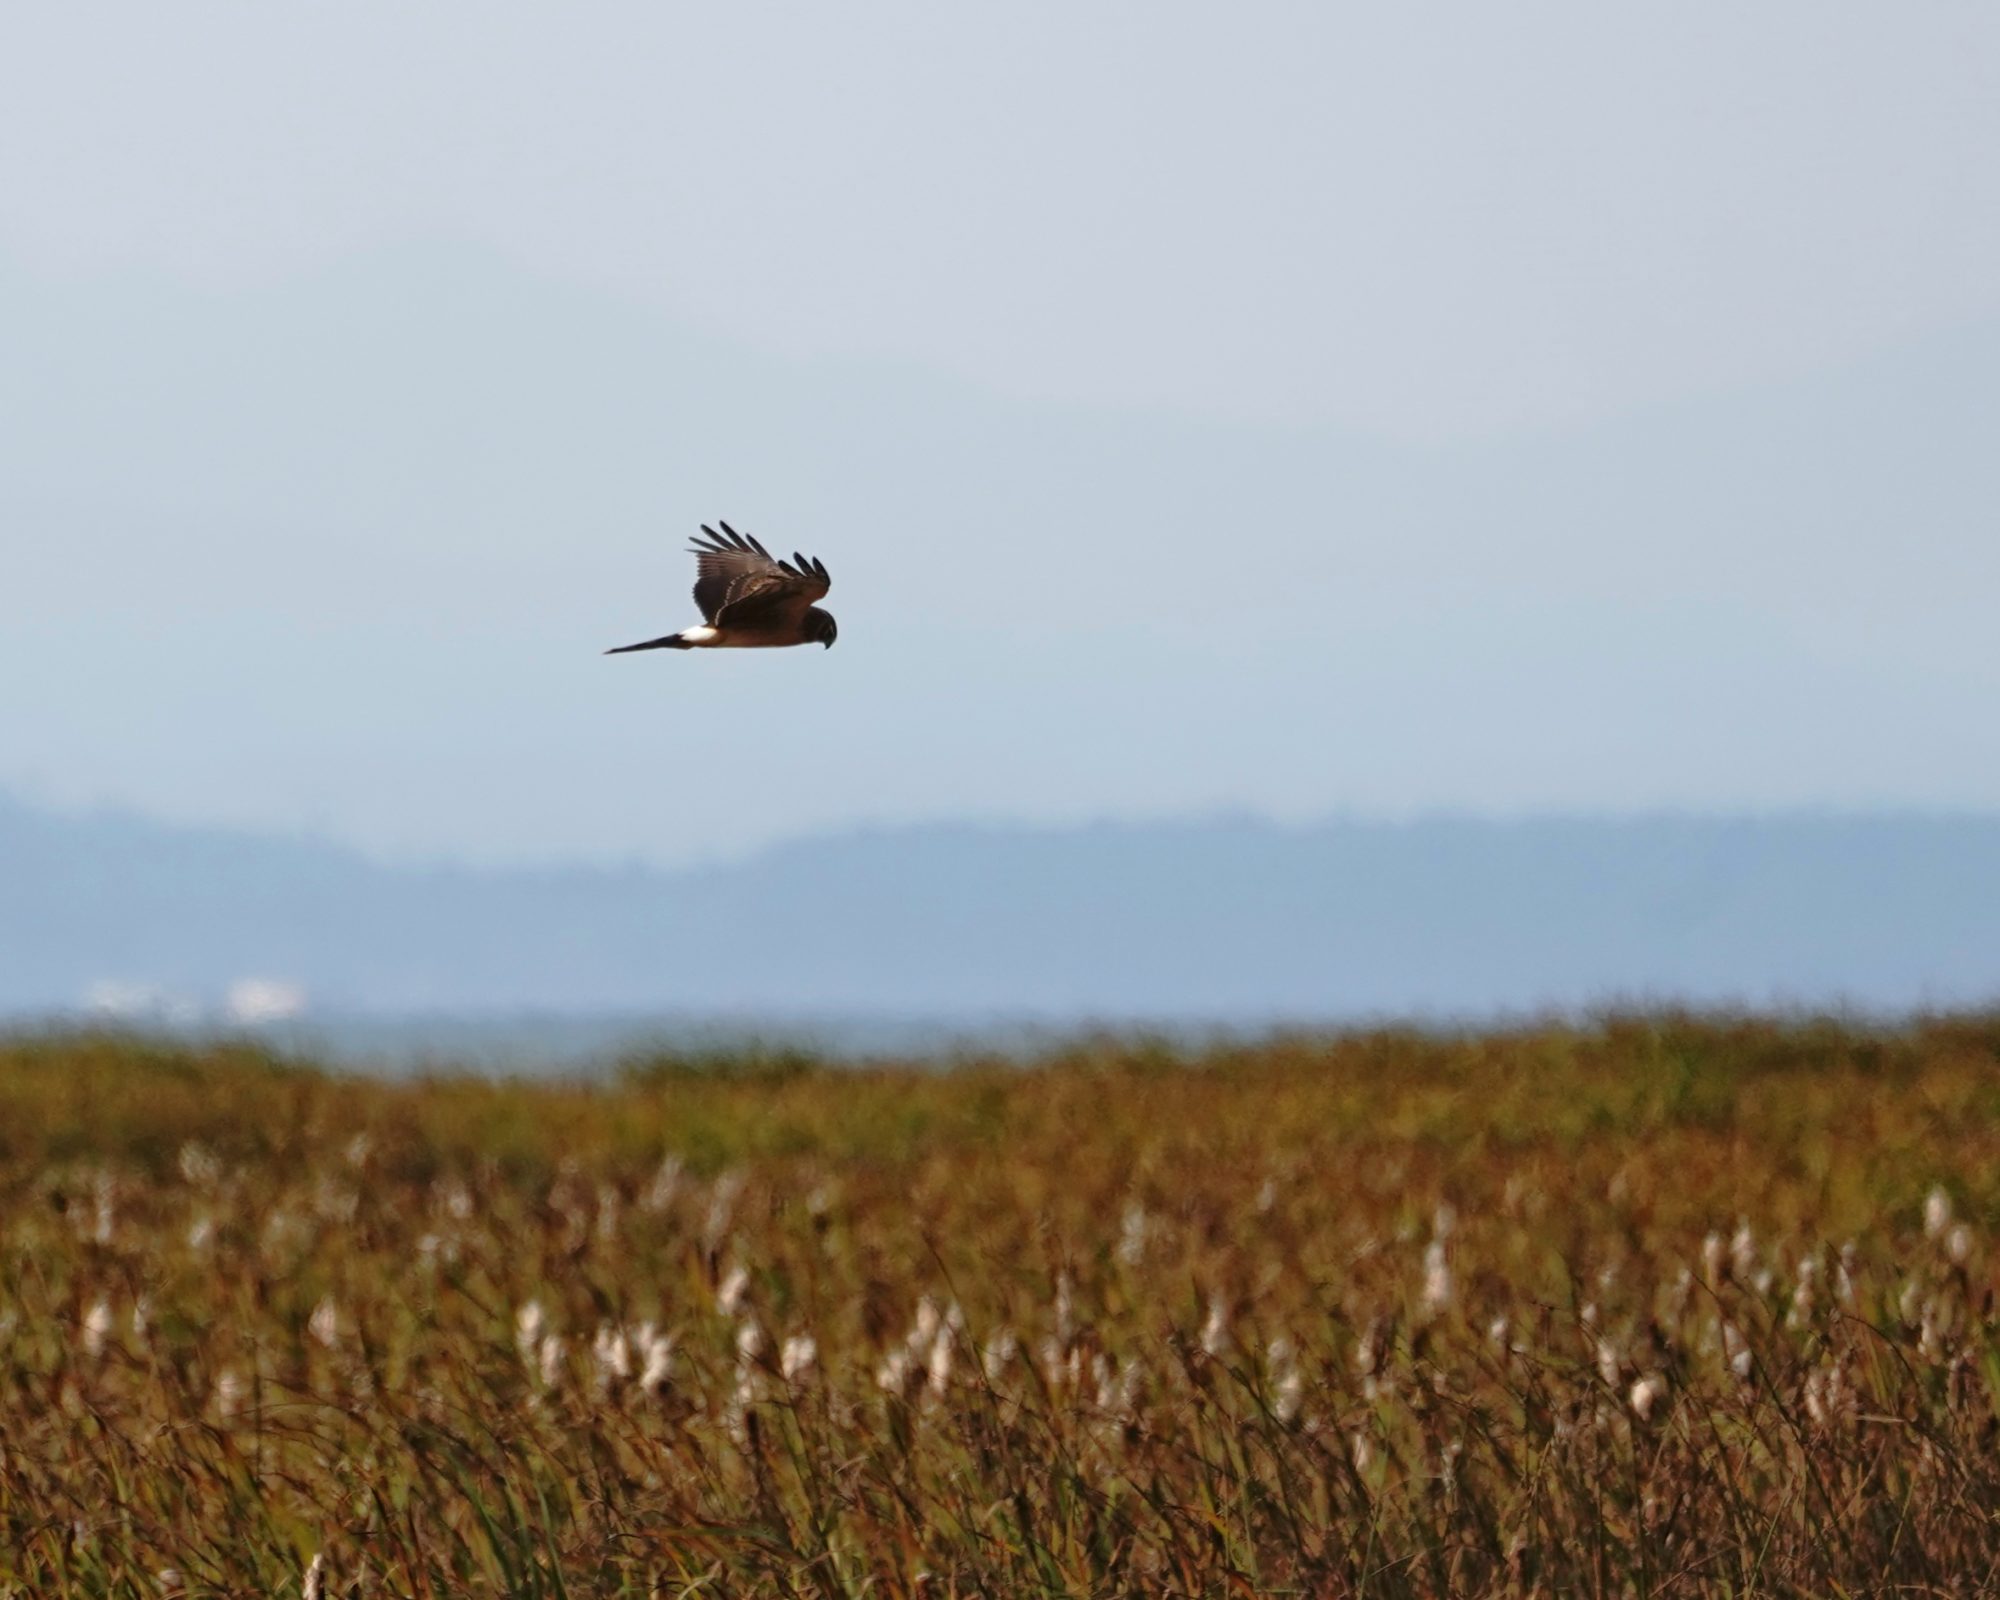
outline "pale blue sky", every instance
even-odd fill
[[[0,783],[62,803],[114,802],[177,818],[320,830],[391,854],[696,856],[856,823],[924,818],[1838,805],[2000,806],[1992,598],[2000,581],[2000,14],[1984,6],[1256,6],[730,7],[49,7],[8,21],[0,80]],[[601,661],[596,649],[691,620],[682,534],[719,515],[828,561],[842,642],[831,654]]]

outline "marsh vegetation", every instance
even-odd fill
[[[2000,1191],[2000,1020],[1947,1018],[1900,1028],[1639,1017],[1460,1037],[1379,1032],[1184,1053],[1142,1042],[1083,1042],[1034,1063],[824,1068],[803,1057],[632,1061],[614,1083],[373,1082],[230,1047],[187,1049],[122,1038],[22,1038],[0,1048],[0,1592],[16,1595],[614,1595],[1707,1594],[1970,1593],[1991,1585],[2000,1549],[2000,1331],[1990,1230]]]

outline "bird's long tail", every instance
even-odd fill
[[[693,647],[679,632],[655,639],[607,650],[605,654],[613,654],[656,649],[688,649]]]

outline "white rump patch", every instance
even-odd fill
[[[709,625],[697,625],[682,630],[679,636],[685,643],[694,646],[711,644],[718,637],[718,629]]]

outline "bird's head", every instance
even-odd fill
[[[805,613],[806,636],[810,640],[821,643],[823,647],[830,648],[837,638],[837,627],[835,619],[831,614],[815,606]]]

